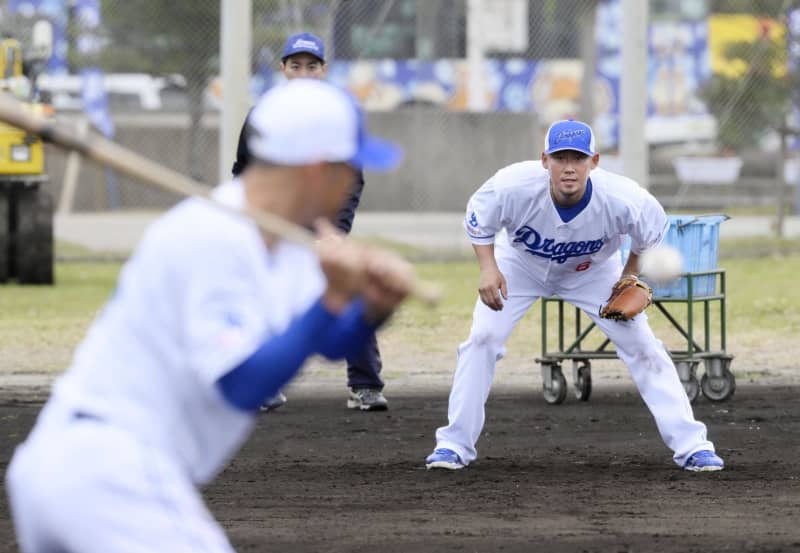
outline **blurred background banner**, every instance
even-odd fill
[[[54,45],[52,55],[47,64],[47,70],[54,74],[66,73],[69,69],[68,58],[69,48],[67,32],[69,18],[68,11],[69,3],[62,0],[8,0],[7,6],[8,21],[1,22],[4,35],[14,36],[26,42],[29,37],[30,21],[40,18],[48,19],[53,27],[53,37]]]
[[[279,54],[288,34],[309,30],[327,42],[329,80],[351,90],[371,115],[373,129],[403,143],[408,154],[401,170],[391,176],[368,175],[363,211],[458,212],[474,189],[505,163],[539,157],[543,130],[553,120],[571,117],[592,121],[606,168],[620,169],[620,119],[627,108],[621,101],[622,80],[633,72],[646,78],[643,132],[648,150],[648,186],[668,208],[723,211],[744,208],[769,213],[780,200],[797,192],[797,136],[788,136],[789,149],[782,154],[780,131],[800,127],[800,99],[797,75],[800,64],[800,2],[796,0],[649,0],[646,60],[639,66],[623,66],[622,0],[252,0],[251,79],[241,84],[253,103],[264,90],[282,81]],[[74,122],[87,116],[95,128],[143,154],[213,186],[219,178],[219,121],[225,93],[221,85],[220,0],[181,2],[132,2],[125,0],[0,0],[0,31],[25,43],[32,22],[43,17],[53,23],[55,47],[37,89],[52,104],[56,118]],[[111,181],[102,167],[82,163],[72,209],[79,211],[164,209],[178,198],[122,176]],[[49,148],[46,159],[53,194],[58,198],[65,168],[65,154]]]
[[[797,75],[800,70],[800,7],[791,7],[787,12],[787,34],[788,70],[790,75]],[[795,86],[792,91],[791,99],[792,103],[790,118],[790,126],[796,129],[800,129],[800,88]],[[800,148],[800,137],[794,135],[791,140],[792,149],[796,151]]]

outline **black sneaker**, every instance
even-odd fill
[[[364,411],[383,411],[388,409],[388,403],[381,390],[368,388],[353,388],[350,393],[347,402],[347,407],[351,409],[358,409]]]

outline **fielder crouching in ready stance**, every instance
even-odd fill
[[[464,225],[480,266],[479,299],[475,306],[470,337],[459,346],[457,364],[449,400],[448,425],[436,430],[436,450],[425,460],[428,468],[461,469],[477,458],[476,445],[484,424],[486,405],[497,361],[505,355],[505,344],[514,327],[538,298],[557,295],[584,311],[615,345],[620,358],[627,366],[634,381],[677,465],[690,471],[720,470],[725,465],[706,436],[706,426],[694,418],[692,409],[669,354],[654,335],[643,312],[627,320],[615,310],[603,311],[611,303],[616,292],[633,284],[623,295],[640,299],[640,311],[649,303],[649,294],[638,286],[638,255],[662,242],[669,223],[661,204],[631,179],[597,168],[599,160],[590,126],[577,121],[558,121],[549,128],[541,161],[527,161],[507,166],[496,173],[470,198]],[[624,268],[618,252],[625,234],[631,238],[631,254]],[[495,241],[495,234],[505,227],[509,239]]]
[[[234,552],[223,531],[207,511],[197,488],[213,479],[244,442],[253,427],[259,406],[289,381],[313,353],[339,359],[361,350],[376,328],[408,294],[414,282],[409,264],[392,254],[368,249],[338,238],[321,239],[316,250],[264,234],[252,220],[197,199],[184,200],[152,225],[121,272],[116,292],[91,327],[66,374],[59,379],[30,436],[17,448],[7,473],[7,488],[22,553]],[[215,200],[234,208],[253,207],[307,227],[320,218],[323,232],[333,230],[324,220],[334,215],[349,192],[357,169],[387,170],[399,162],[399,149],[366,135],[361,114],[350,95],[319,81],[299,79],[273,89],[260,99],[249,119],[248,144],[253,160],[241,176],[214,189]]]

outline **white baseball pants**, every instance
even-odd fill
[[[233,549],[223,531],[207,510],[198,491],[176,464],[158,451],[148,447],[127,432],[98,420],[76,417],[67,413],[57,417],[52,411],[41,415],[37,427],[27,441],[17,448],[6,475],[7,489],[21,553],[145,553],[156,552],[195,553],[233,553]]]
[[[673,459],[681,467],[693,453],[702,450],[714,450],[713,444],[707,440],[705,425],[695,420],[691,406],[673,363],[662,342],[653,335],[644,312],[626,323],[599,318],[598,312],[621,273],[621,264],[616,257],[570,279],[558,278],[551,282],[535,273],[515,250],[500,249],[496,253],[498,267],[506,278],[509,296],[502,311],[492,311],[479,298],[476,304],[469,338],[458,347],[457,364],[449,400],[448,424],[436,431],[437,448],[447,448],[456,452],[466,465],[477,458],[476,445],[485,421],[485,405],[493,380],[496,362],[505,355],[505,343],[516,325],[539,297],[557,295],[584,311],[615,345],[620,359],[626,364],[640,394],[653,416],[663,441],[673,452]]]

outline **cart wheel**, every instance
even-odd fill
[[[709,377],[707,373],[703,374],[700,385],[704,396],[711,401],[720,402],[725,401],[731,398],[735,392],[736,386],[735,378],[732,372],[724,368],[722,377],[716,378]]]
[[[589,361],[583,361],[574,371],[574,392],[577,399],[581,401],[588,401],[591,395],[592,387],[591,366]]]
[[[700,395],[700,385],[696,376],[692,375],[689,379],[682,382],[690,403],[694,403]]]
[[[551,368],[552,375],[550,387],[546,386],[546,381],[543,385],[543,395],[545,400],[548,404],[555,405],[561,404],[565,400],[567,393],[567,385],[566,380],[560,367],[556,365]]]

